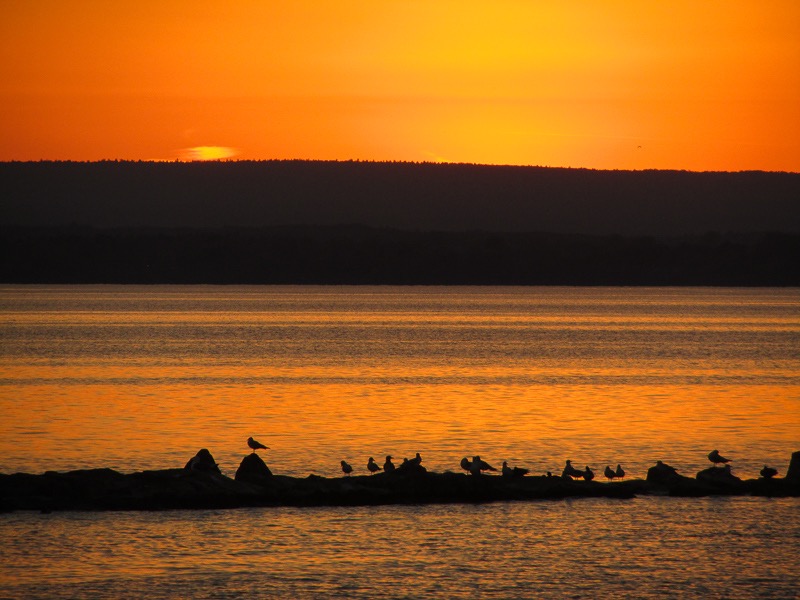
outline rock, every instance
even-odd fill
[[[267,483],[272,476],[272,473],[269,468],[260,457],[257,453],[252,453],[244,457],[240,464],[235,475],[235,481],[245,482],[255,484],[262,484]]]
[[[786,479],[795,482],[800,482],[800,450],[792,454],[788,471],[787,470]]]
[[[405,460],[391,473],[399,475],[424,475],[428,470],[413,458],[412,460]]]
[[[198,451],[196,455],[188,461],[184,468],[191,471],[197,471],[207,473],[212,473],[221,474],[220,470],[209,450],[204,448]]]
[[[730,466],[726,464],[725,468],[710,467],[697,473],[696,478],[699,481],[714,485],[728,486],[741,484],[741,479],[732,474]]]
[[[762,478],[767,479],[771,479],[777,475],[777,470],[766,465],[760,470],[760,474]]]
[[[20,510],[128,510],[215,509],[251,506],[351,506],[389,504],[462,503],[556,499],[579,497],[631,498],[639,494],[696,497],[723,495],[753,495],[769,497],[800,497],[800,481],[784,479],[759,479],[742,481],[725,468],[712,467],[699,473],[696,479],[679,475],[674,468],[660,462],[648,471],[648,481],[629,480],[612,484],[590,481],[575,482],[552,476],[512,477],[489,476],[473,477],[464,474],[427,472],[421,465],[413,463],[397,473],[328,478],[313,475],[303,478],[274,475],[258,455],[250,454],[243,459],[234,480],[217,472],[213,458],[207,450],[202,450],[183,468],[121,474],[110,469],[92,469],[60,473],[50,471],[40,475],[19,473],[10,475],[0,474],[0,512]]]
[[[646,480],[649,483],[659,485],[667,485],[681,482],[685,478],[678,474],[675,468],[658,460],[656,465],[648,469]]]

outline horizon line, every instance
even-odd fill
[[[55,163],[74,164],[95,164],[118,163],[147,164],[189,164],[193,165],[223,163],[319,163],[342,164],[356,163],[390,165],[414,165],[504,168],[606,172],[623,172],[638,173],[651,172],[707,174],[732,174],[755,173],[800,175],[800,170],[795,171],[758,169],[722,170],[698,170],[675,168],[643,168],[639,169],[619,168],[601,168],[523,164],[420,160],[344,159],[279,158],[257,159],[230,158],[214,159],[135,159],[109,158],[85,160],[73,159],[42,159],[22,159],[0,160],[0,164],[51,164]]]

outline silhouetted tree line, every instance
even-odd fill
[[[358,284],[653,285],[800,286],[800,235],[780,233],[744,234],[710,234],[660,238],[647,236],[581,235],[506,232],[416,232],[365,227],[306,227],[191,229],[99,229],[87,227],[43,228],[7,227],[0,230],[0,282],[11,283]]]
[[[777,232],[800,233],[800,174],[755,172],[733,173],[698,173],[675,171],[609,171],[459,164],[290,161],[183,163],[106,161],[89,163],[57,162],[0,163],[0,224],[8,226],[66,226],[72,224],[97,227],[271,227],[295,225],[330,226],[355,223],[378,228],[425,231],[553,232],[570,234],[675,236],[708,232]]]

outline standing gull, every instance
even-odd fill
[[[369,457],[367,465],[367,469],[371,472],[369,473],[375,473],[381,469],[381,468],[375,461],[373,457]]]
[[[562,472],[562,477],[577,478],[583,478],[584,472],[573,467],[570,460],[566,460],[565,466]]]
[[[615,475],[615,477],[619,478],[624,479],[625,475],[625,471],[622,468],[620,464],[618,464],[616,468]]]
[[[462,469],[468,472],[471,472],[472,463],[471,462],[467,457],[465,457],[461,459],[460,465]]]
[[[254,453],[259,449],[269,449],[268,447],[255,440],[252,436],[247,439],[247,446],[252,449]]]
[[[482,470],[483,471],[487,470],[492,471],[496,471],[498,470],[486,462],[487,461],[482,460],[480,456],[476,455],[473,458],[470,468],[470,472],[474,475],[480,475]]]
[[[584,470],[582,476],[585,481],[590,481],[594,479],[594,474],[592,470],[587,465]]]
[[[349,465],[345,460],[341,460],[341,468],[344,473],[348,476],[352,473],[353,469],[351,465]]]
[[[719,464],[725,464],[731,461],[730,459],[724,457],[719,454],[718,450],[714,449],[708,454],[708,458],[715,466]]]
[[[615,471],[610,468],[611,467],[607,465],[604,470],[604,476],[611,481],[616,477],[616,475]]]
[[[395,470],[395,466],[392,462],[392,457],[391,455],[387,455],[385,460],[384,467],[383,465],[384,472],[391,472]]]

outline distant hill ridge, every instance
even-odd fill
[[[397,162],[313,161],[139,162],[126,161],[76,162],[0,162],[0,226],[58,227],[72,225],[96,227],[174,227],[189,228],[359,225],[413,231],[547,232],[564,234],[676,236],[707,233],[766,232],[800,233],[800,174],[764,172],[609,171],[557,168]]]

